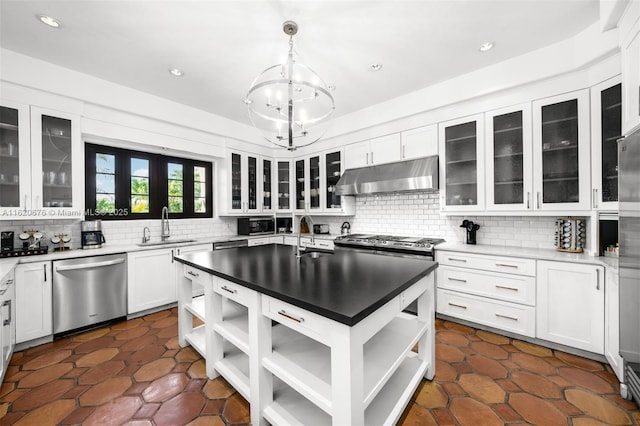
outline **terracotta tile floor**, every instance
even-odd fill
[[[69,337],[14,354],[0,392],[0,425],[183,425],[215,425],[246,424],[249,420],[248,403],[222,379],[207,380],[202,358],[190,348],[180,348],[177,339],[177,310],[172,309]],[[554,425],[631,425],[640,422],[640,411],[636,405],[620,398],[616,379],[610,369],[600,363],[452,323],[437,320],[437,373],[434,382],[423,381],[401,420],[402,425],[479,425],[525,424]]]

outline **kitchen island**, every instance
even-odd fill
[[[268,245],[188,254],[175,258],[184,265],[178,281],[179,319],[179,339],[182,346],[191,345],[205,357],[207,374],[211,379],[221,374],[250,402],[252,424],[392,424],[397,421],[422,378],[432,379],[435,371],[434,288],[433,272],[438,263],[419,259],[387,256],[339,250],[334,253],[305,254],[299,259],[295,257],[296,247],[272,244]],[[418,316],[401,313],[403,309],[416,298],[418,302]],[[204,296],[194,297],[192,291],[194,281],[204,286]],[[194,327],[193,316],[205,324]],[[411,351],[418,343],[418,353]]]

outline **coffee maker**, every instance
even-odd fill
[[[101,220],[96,220],[92,221],[81,221],[81,244],[83,249],[88,249],[101,248],[106,241],[103,234],[102,229],[102,224]]]
[[[14,232],[12,231],[2,231],[1,234],[1,246],[0,250],[2,253],[9,252],[13,252],[14,248]]]

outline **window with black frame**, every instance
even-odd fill
[[[116,219],[120,220],[145,219],[160,219],[163,206],[168,207],[170,218],[200,218],[213,217],[212,184],[212,163],[204,161],[163,155],[108,146],[85,143],[85,218],[90,219]]]

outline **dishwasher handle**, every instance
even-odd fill
[[[80,270],[93,268],[110,266],[119,264],[124,263],[125,260],[121,258],[122,259],[117,259],[113,260],[98,262],[87,263],[83,264],[67,265],[56,266],[56,272],[65,271],[76,270]]]

